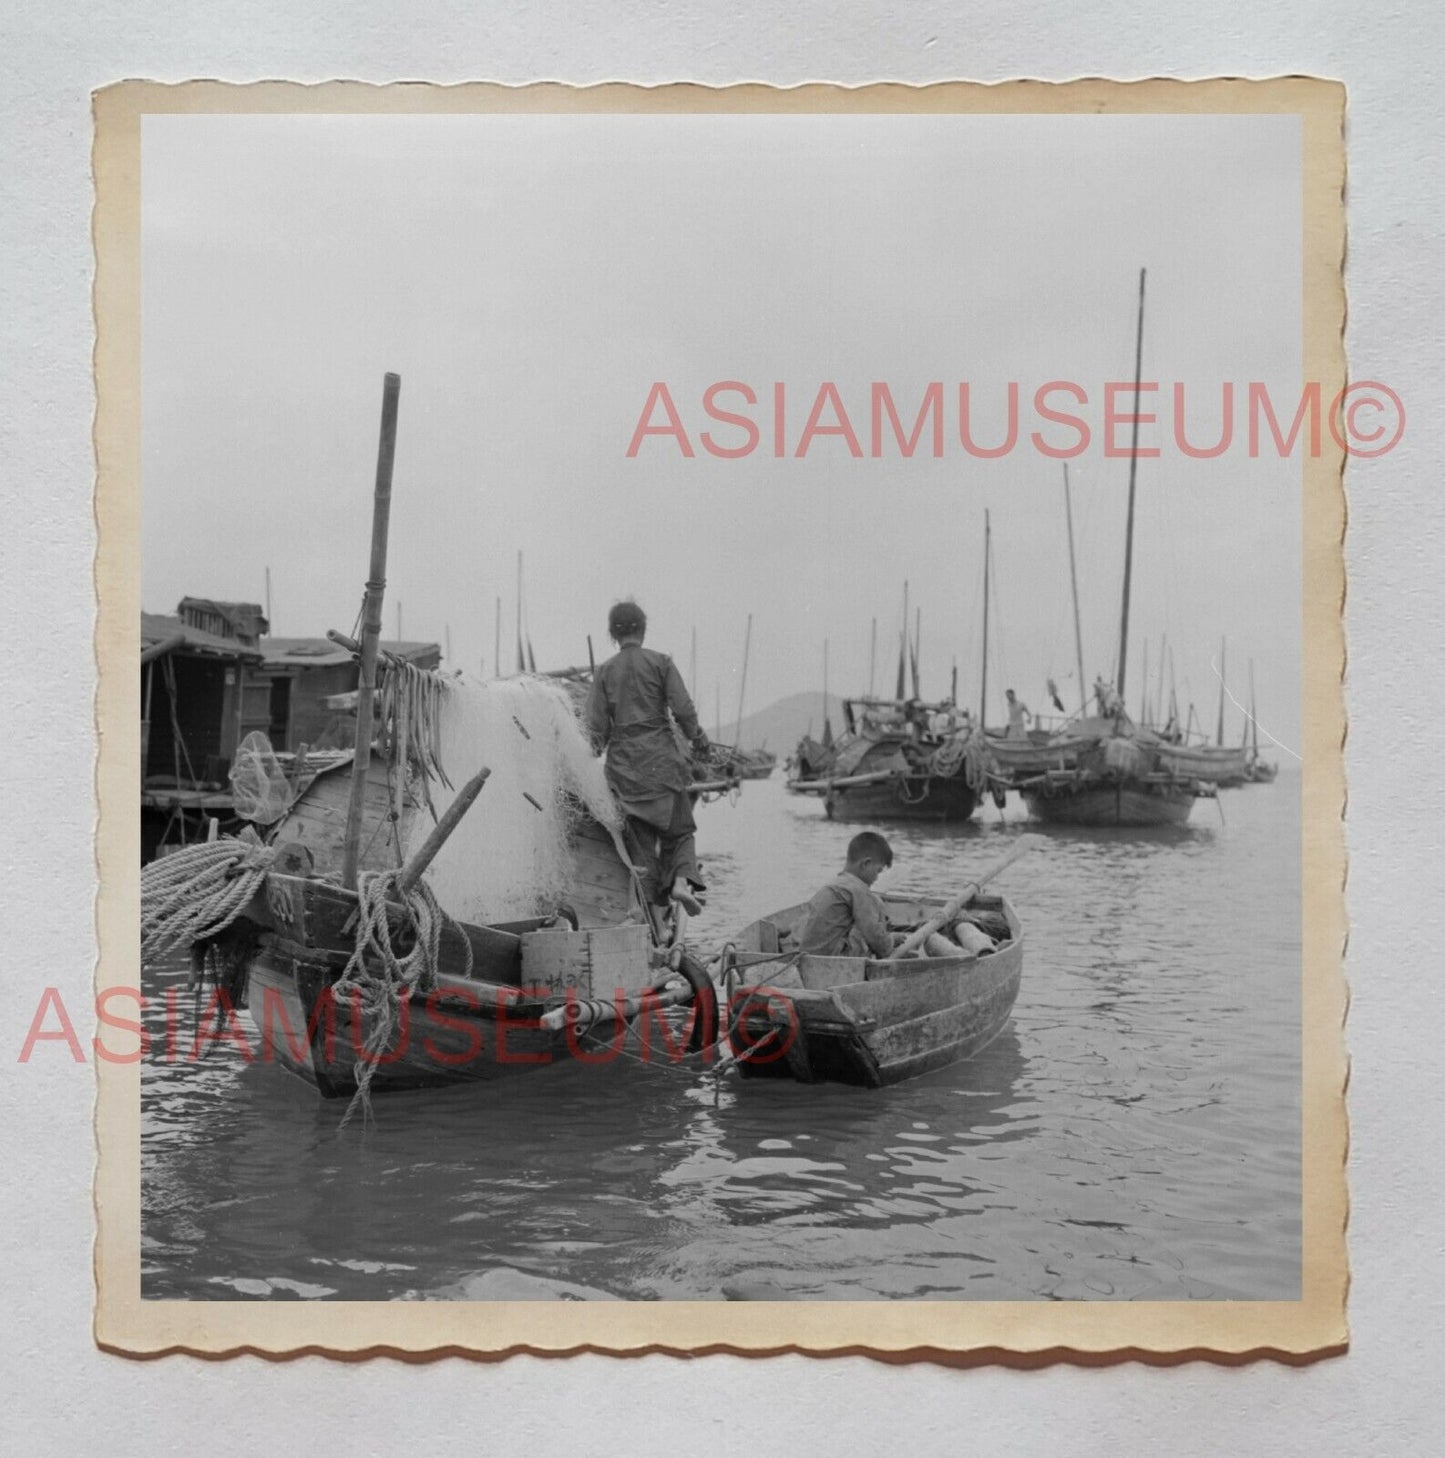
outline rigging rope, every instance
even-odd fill
[[[443,927],[451,922],[426,881],[418,881],[404,892],[401,885],[402,870],[396,869],[359,876],[356,937],[351,957],[333,987],[333,997],[348,997],[360,1031],[365,1033],[356,1067],[357,1089],[340,1124],[342,1128],[360,1108],[366,1118],[370,1113],[369,1085],[381,1055],[391,1042],[401,1017],[401,1007],[417,992],[435,989]],[[397,934],[392,931],[388,901],[402,905]],[[471,943],[463,936],[466,953],[464,976],[471,977],[473,969]],[[412,944],[402,951],[395,937]]]

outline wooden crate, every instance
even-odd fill
[[[654,977],[649,964],[647,930],[639,923],[628,923],[619,926],[573,931],[569,928],[547,929],[524,934],[521,939],[522,985],[560,995],[570,991],[582,998],[614,999],[620,991],[625,997],[640,992]]]

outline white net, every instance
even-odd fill
[[[440,904],[451,916],[478,923],[514,920],[553,911],[573,878],[568,825],[578,801],[600,822],[620,829],[620,813],[604,778],[602,762],[592,754],[566,689],[553,681],[529,677],[481,682],[463,677],[448,682],[440,714],[441,760],[454,786],[461,788],[484,764],[493,772],[480,796],[441,849],[426,876]],[[410,857],[432,827],[430,815],[416,816],[406,852]],[[442,816],[456,792],[434,784],[432,792],[437,814]]]
[[[259,825],[268,826],[281,819],[296,798],[296,790],[278,759],[267,736],[259,731],[252,731],[243,738],[234,755],[229,775],[235,811],[239,817]]]

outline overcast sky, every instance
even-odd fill
[[[747,708],[822,684],[824,638],[835,692],[865,691],[875,617],[880,691],[896,664],[904,579],[922,616],[923,693],[942,696],[956,660],[964,702],[978,699],[984,508],[991,510],[997,593],[990,631],[990,719],[1010,685],[1037,709],[1049,674],[1076,698],[1062,467],[1029,444],[1031,430],[1067,447],[1074,433],[1037,417],[1033,391],[1050,380],[1076,381],[1093,440],[1071,464],[1086,674],[1114,671],[1129,461],[1102,454],[1103,385],[1132,379],[1139,267],[1149,268],[1143,375],[1164,385],[1143,439],[1163,452],[1140,463],[1128,699],[1137,707],[1144,641],[1169,636],[1180,696],[1214,724],[1219,640],[1227,636],[1229,684],[1245,700],[1245,661],[1255,659],[1261,720],[1289,745],[1299,744],[1300,460],[1247,456],[1246,382],[1265,381],[1288,420],[1300,395],[1300,130],[1290,117],[145,117],[143,136],[143,604],[169,613],[184,594],[261,601],[270,566],[274,632],[302,636],[352,626],[365,582],[382,374],[402,375],[385,631],[442,642],[449,628],[455,666],[493,671],[494,601],[501,597],[504,664],[514,658],[517,551],[525,552],[528,629],[540,668],[586,661],[588,632],[603,657],[608,605],[634,593],[652,618],[649,640],[689,671],[694,628],[703,718],[736,713],[747,614],[753,615]],[[870,384],[887,381],[908,429],[932,380],[943,384],[944,452],[871,454]],[[1186,385],[1192,441],[1217,440],[1222,382],[1236,381],[1235,445],[1218,460],[1187,460],[1171,442],[1169,389]],[[958,383],[970,383],[980,445],[1002,440],[1007,382],[1020,382],[1020,445],[1004,459],[971,459],[958,441]],[[716,381],[746,382],[759,404],[718,397],[758,423],[759,446],[742,459],[712,457],[700,441],[744,445],[744,429],[707,418],[702,395]],[[864,455],[826,434],[795,453],[820,384],[834,381]],[[667,383],[695,455],[659,434],[628,450],[654,381]],[[774,456],[774,383],[786,386],[785,457]]]

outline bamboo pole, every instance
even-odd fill
[[[944,909],[917,929],[897,948],[890,954],[890,960],[906,956],[926,941],[928,937],[956,918],[962,910],[982,888],[1026,853],[1043,843],[1044,837],[1032,834],[1021,835],[1012,849],[981,876],[969,883],[945,905]]]
[[[1073,607],[1076,660],[1080,698],[1080,717],[1087,716],[1088,692],[1084,671],[1075,551],[1068,469],[1067,460],[1064,464],[1064,483],[1071,583]]]
[[[1125,696],[1135,510],[1142,361],[1142,336],[1144,313],[1146,270],[1140,269],[1138,317],[1136,335],[1136,361],[1133,418],[1132,423],[1125,555],[1117,680],[1116,688],[1121,706]]]
[[[1220,683],[1216,739],[1216,744],[1223,745],[1224,706],[1225,702],[1225,672],[1226,664],[1225,659],[1227,643],[1222,637],[1219,673]]]
[[[412,889],[475,800],[492,772],[489,767],[483,767],[461,790],[428,835],[424,843],[407,863],[398,882],[398,889],[403,895]]]
[[[735,751],[739,746],[750,644],[752,613],[747,616],[744,657],[740,682],[738,712],[733,747]]]
[[[396,373],[385,374],[383,401],[374,492],[370,563],[364,603],[355,747],[343,849],[342,884],[349,889],[356,889],[367,777],[371,756],[377,652],[381,632],[392,483],[396,441],[400,378]]]
[[[991,527],[989,510],[985,510],[984,592],[982,636],[982,663],[980,697],[979,732],[986,730],[986,709],[988,653],[989,580],[991,548]]]

